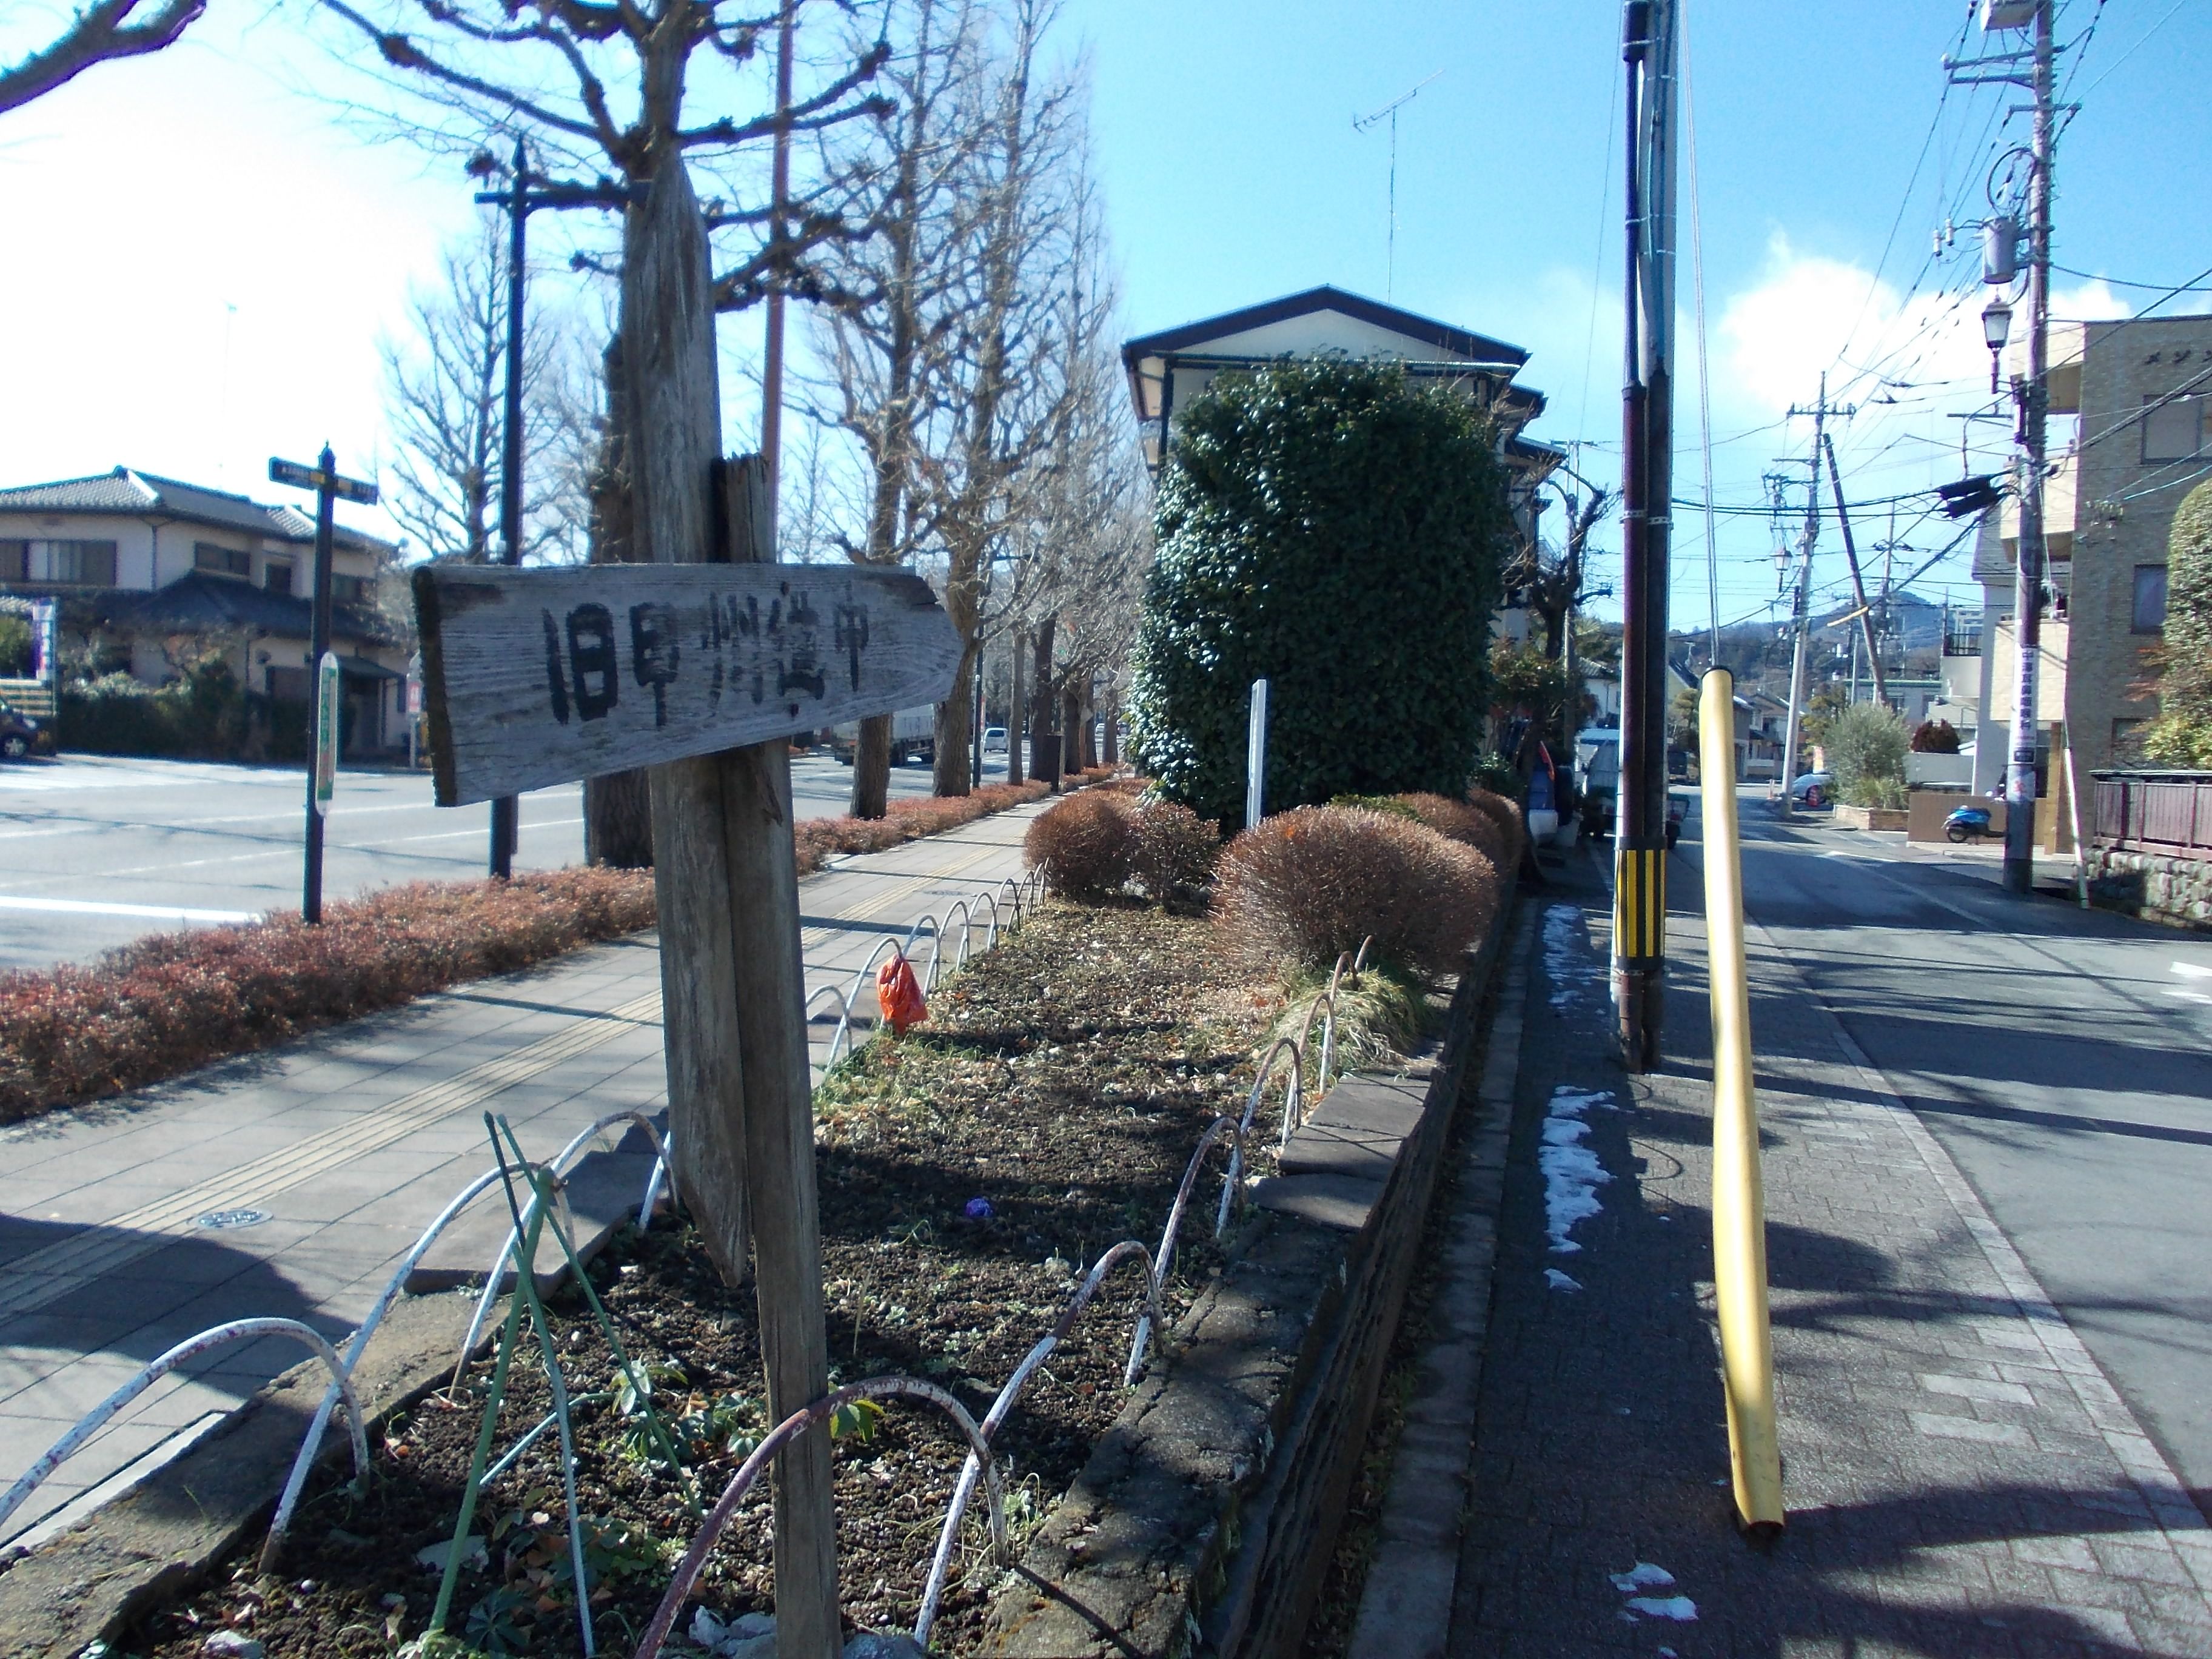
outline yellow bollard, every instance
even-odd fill
[[[1777,1535],[1784,1525],[1769,1315],[1762,1183],[1749,1024],[1739,840],[1734,778],[1735,731],[1732,677],[1714,669],[1702,678],[1699,716],[1705,880],[1713,1046],[1714,1128],[1712,1214],[1716,1285],[1735,1504],[1741,1526],[1757,1539]]]

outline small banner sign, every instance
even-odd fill
[[[425,708],[437,804],[450,806],[742,746],[944,698],[961,654],[957,634],[922,578],[900,570],[767,564],[647,564],[520,569],[469,564],[419,566],[412,578],[422,654]]]
[[[321,657],[318,669],[314,763],[314,806],[319,816],[327,816],[333,799],[341,732],[342,670],[336,653],[325,651]]]
[[[311,465],[271,457],[269,475],[272,482],[317,492],[327,490],[333,496],[364,505],[375,505],[380,498],[377,485]]]

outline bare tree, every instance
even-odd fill
[[[392,460],[392,515],[431,556],[483,562],[495,556],[505,451],[507,247],[497,222],[488,220],[475,236],[446,251],[440,284],[410,295],[410,336],[382,341],[387,423],[399,447]],[[586,385],[576,329],[563,312],[539,306],[527,314],[522,376],[523,558],[526,561],[581,562],[587,516],[584,474],[601,416],[596,392]]]
[[[99,0],[79,9],[52,43],[10,66],[0,67],[0,112],[6,112],[58,88],[94,64],[151,53],[172,45],[205,10],[206,0],[163,0],[137,21],[131,21],[141,8],[141,0]]]

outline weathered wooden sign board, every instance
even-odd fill
[[[424,701],[438,805],[455,805],[522,793],[542,786],[721,751],[945,697],[961,653],[957,634],[924,580],[910,573],[852,568],[724,564],[623,564],[525,569],[457,564],[421,566],[413,577],[424,672]]]

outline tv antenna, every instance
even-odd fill
[[[1395,240],[1397,221],[1395,204],[1395,182],[1398,112],[1418,96],[1419,92],[1441,76],[1444,70],[1441,68],[1395,100],[1365,116],[1355,116],[1352,123],[1355,131],[1364,133],[1387,119],[1389,133],[1389,224],[1386,258],[1386,299],[1392,298],[1395,281]]]

